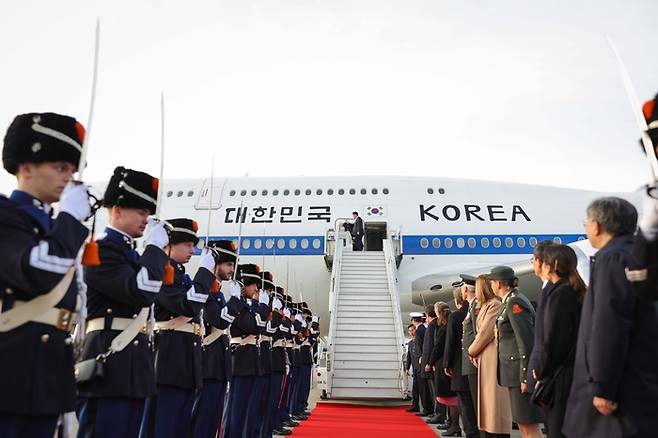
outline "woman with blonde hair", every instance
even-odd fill
[[[480,275],[476,281],[476,291],[477,307],[479,311],[476,322],[477,332],[475,339],[467,351],[478,368],[478,394],[477,407],[478,427],[482,435],[488,437],[509,437],[511,432],[512,417],[509,391],[498,384],[497,371],[498,356],[497,347],[494,341],[494,328],[501,309],[501,302],[497,299],[484,275]]]

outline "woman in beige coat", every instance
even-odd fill
[[[497,364],[498,358],[497,349],[494,339],[494,330],[497,318],[501,310],[501,303],[494,295],[485,277],[481,275],[477,278],[476,285],[477,310],[478,314],[476,323],[477,333],[475,339],[467,351],[478,368],[478,399],[477,404],[478,426],[481,432],[485,432],[487,436],[507,436],[511,433],[512,417],[510,400],[508,390],[498,385],[497,372]]]

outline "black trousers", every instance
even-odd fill
[[[475,438],[479,436],[479,432],[477,424],[477,418],[470,391],[457,391],[458,403],[465,434],[467,438]]]
[[[412,407],[418,409],[419,409],[419,382],[420,378],[418,373],[413,373],[412,378]]]
[[[467,376],[470,390],[470,394],[472,399],[474,410],[477,419],[477,411],[478,389],[478,374],[469,374]]]
[[[353,251],[362,251],[364,246],[363,245],[363,236],[361,235],[354,235],[352,236],[353,242]]]
[[[432,383],[432,377],[427,378],[423,377],[420,377],[419,382],[419,388],[420,398],[422,406],[422,411],[429,414],[434,414],[434,401]]]

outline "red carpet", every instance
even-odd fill
[[[404,437],[423,438],[437,438],[437,436],[421,418],[404,411],[409,406],[391,407],[378,407],[330,403],[318,403],[308,420],[301,422],[301,425],[293,429],[292,438],[338,437],[342,438],[357,437],[396,438]]]

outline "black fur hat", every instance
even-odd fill
[[[261,280],[261,271],[259,266],[255,264],[242,264],[238,266],[236,279],[241,282],[244,286],[248,286],[254,284],[260,284]]]
[[[648,128],[647,132],[653,144],[654,148],[658,147],[658,95],[656,95],[653,100],[650,100],[645,103],[642,108],[644,117],[645,117]]]
[[[235,263],[237,260],[237,250],[236,246],[232,241],[226,240],[213,240],[208,242],[208,246],[214,249],[217,255],[215,260],[218,264],[222,263],[231,262]]]
[[[272,291],[276,288],[273,282],[273,276],[270,271],[266,271],[262,273],[262,276],[265,290]]]
[[[165,221],[172,227],[169,232],[169,244],[175,244],[185,242],[191,242],[195,245],[198,243],[199,239],[197,235],[198,227],[197,222],[191,219],[181,218],[169,219]]]
[[[116,206],[126,208],[141,208],[148,209],[152,215],[156,211],[159,180],[148,174],[119,166],[115,169],[106,189],[103,199],[103,205],[106,207]]]
[[[70,163],[77,167],[79,163],[85,134],[85,129],[82,124],[71,117],[54,113],[30,113],[16,116],[6,132],[2,156],[4,168],[11,174],[16,174],[19,164],[26,163],[36,163],[62,161]]]

